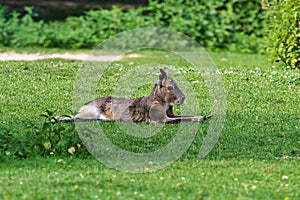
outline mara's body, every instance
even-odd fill
[[[71,118],[57,116],[54,121],[69,121],[73,120],[77,121],[88,120],[113,121],[130,121],[162,124],[167,123],[177,123],[183,121],[201,121],[211,117],[212,116],[178,116],[174,115],[172,107],[174,105],[181,105],[184,101],[185,97],[176,84],[169,76],[169,69],[161,69],[158,79],[154,85],[152,91],[149,96],[131,99],[123,98],[117,98],[109,96],[104,97],[93,100],[87,103],[80,108],[78,114]]]

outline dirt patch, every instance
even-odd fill
[[[0,54],[0,61],[8,61],[12,60],[21,61],[19,60],[31,61],[45,59],[53,59],[57,58],[71,60],[90,60],[102,62],[108,62],[120,60],[126,58],[134,58],[141,57],[141,55],[137,54],[132,54],[120,56],[110,55],[91,55],[87,53],[61,53],[63,54],[57,53],[46,54],[44,53],[25,53],[7,52],[3,52],[1,53]]]

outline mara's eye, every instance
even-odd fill
[[[172,86],[168,86],[167,89],[169,90],[173,90],[175,88]]]

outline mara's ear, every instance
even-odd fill
[[[170,70],[167,68],[163,68],[165,69],[160,69],[160,72],[165,74],[166,77],[169,77],[170,73]]]
[[[158,76],[157,84],[162,85],[163,85],[164,80],[168,78],[169,76],[169,69],[165,68],[166,69],[160,69],[160,74]]]

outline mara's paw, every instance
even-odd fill
[[[73,121],[73,117],[69,116],[57,116],[53,118],[53,120],[52,118],[50,122],[53,123],[59,122],[60,121],[69,122]]]
[[[213,117],[213,115],[207,115],[209,116],[204,115],[206,116],[197,116],[195,117],[195,121],[200,121],[198,122],[203,121],[209,119]]]
[[[204,119],[209,119],[213,117],[213,115],[209,115],[204,117],[206,118]]]

